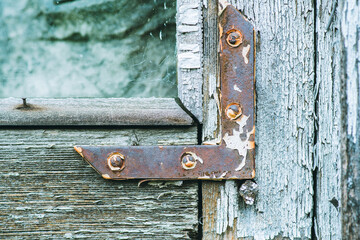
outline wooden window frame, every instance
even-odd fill
[[[25,104],[21,98],[6,98],[0,99],[0,126],[114,126],[186,126],[193,125],[194,121],[183,108],[185,108],[190,111],[192,116],[196,117],[197,121],[201,123],[203,119],[203,88],[203,69],[202,65],[203,53],[203,41],[202,0],[193,1],[181,0],[177,0],[176,27],[177,62],[177,70],[178,98],[182,101],[181,107],[174,98],[83,98],[79,99],[71,98],[62,99],[42,98],[35,98],[27,99]]]

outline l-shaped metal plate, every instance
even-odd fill
[[[222,13],[219,20],[220,44],[220,88],[219,92],[221,116],[221,141],[216,145],[165,146],[75,146],[75,150],[98,172],[106,179],[122,180],[129,179],[172,179],[187,180],[194,179],[211,180],[234,179],[246,179],[255,178],[255,132],[254,97],[255,61],[254,57],[255,51],[255,39],[253,26],[233,7],[229,4]]]

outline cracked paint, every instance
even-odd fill
[[[242,52],[242,56],[243,54],[245,64],[248,64],[249,63],[248,54],[250,50],[250,44],[245,47],[243,47]]]
[[[238,151],[239,155],[243,157],[240,164],[239,165],[235,170],[236,171],[240,171],[245,165],[247,154],[248,149],[253,149],[254,147],[254,142],[250,140],[250,136],[254,133],[255,129],[253,128],[251,132],[247,132],[246,135],[246,139],[242,140],[240,136],[244,133],[243,127],[244,128],[249,117],[244,115],[242,117],[235,122],[239,125],[239,130],[233,129],[232,136],[227,133],[224,135],[223,140],[225,141],[227,149],[228,148],[233,149]]]

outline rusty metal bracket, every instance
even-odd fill
[[[211,180],[234,179],[249,179],[255,177],[255,151],[254,78],[255,58],[254,31],[253,27],[238,10],[230,5],[224,9],[219,19],[220,45],[220,96],[221,122],[221,142],[217,145],[166,146],[74,146],[75,150],[98,172],[105,178],[118,180],[131,179],[176,179],[185,180],[194,179]]]

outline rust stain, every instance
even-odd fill
[[[194,169],[196,166],[197,162],[201,162],[199,163],[203,164],[203,160],[198,156],[195,153],[191,152],[185,152],[181,157],[181,162],[183,169],[188,170]]]
[[[240,31],[236,30],[234,26],[231,27],[233,28],[226,32],[226,40],[227,44],[231,46],[232,47],[238,47],[243,41],[243,37]]]
[[[237,103],[231,103],[226,107],[225,111],[228,118],[232,120],[235,120],[241,116],[242,112],[241,106]]]
[[[32,104],[27,103],[27,98],[22,98],[22,104],[16,105],[14,108],[14,110],[27,111],[38,111],[45,110],[45,108],[43,107],[36,106]]]
[[[175,146],[84,146],[75,148],[91,166],[105,178],[118,180],[129,179],[152,179],[183,180],[192,179],[211,180],[234,179],[249,179],[255,177],[255,117],[254,108],[255,104],[254,85],[255,70],[254,31],[253,27],[233,6],[229,5],[223,10],[219,20],[220,43],[220,84],[217,99],[221,124],[219,138],[209,142],[205,142],[201,145]],[[126,167],[120,173],[112,171],[108,165],[108,155],[115,152],[121,153],[126,160]],[[236,37],[227,40],[229,30],[230,33],[239,31],[241,35],[241,41]],[[231,46],[232,42],[236,44],[241,42],[237,47]]]
[[[83,157],[84,157],[82,153],[82,148],[78,146],[74,146],[74,149]]]
[[[46,108],[38,106],[32,104],[28,104],[24,105],[23,104],[19,104],[14,107],[14,110],[27,111],[41,111],[46,110]]]
[[[109,168],[113,171],[122,171],[125,167],[125,156],[118,152],[114,152],[110,154],[107,159],[107,164]]]

